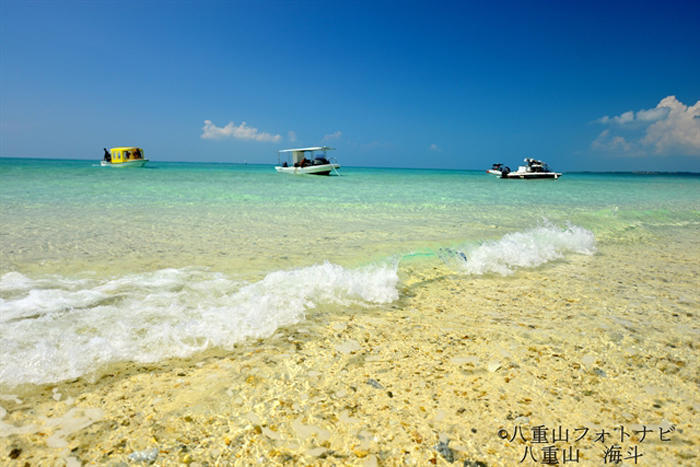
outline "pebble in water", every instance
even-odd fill
[[[448,447],[449,439],[445,441],[445,442],[441,441],[434,447],[442,456],[446,461],[451,463],[454,462],[454,453],[452,449]]]
[[[158,447],[153,447],[155,448],[139,451],[135,451],[129,454],[128,458],[135,462],[145,462],[151,465],[157,458],[159,451]]]
[[[381,389],[385,388],[376,380],[371,378],[369,379],[368,379],[366,383],[373,387],[377,389]]]

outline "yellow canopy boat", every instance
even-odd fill
[[[138,147],[115,147],[108,150],[104,148],[105,154],[100,166],[125,167],[143,167],[149,160],[145,159],[143,149]]]

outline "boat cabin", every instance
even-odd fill
[[[109,154],[105,153],[105,161],[110,162],[113,164],[119,164],[126,163],[130,161],[138,161],[144,159],[144,153],[142,148],[136,147],[116,147],[110,149]]]

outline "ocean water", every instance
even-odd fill
[[[276,173],[272,166],[151,162],[145,169],[101,169],[94,161],[0,159],[0,386],[11,387],[24,383],[41,384],[94,375],[110,364],[127,361],[152,362],[174,357],[190,357],[209,349],[228,349],[239,343],[272,335],[278,328],[311,319],[317,313],[356,313],[397,304],[408,285],[447,271],[455,277],[506,276],[515,285],[559,262],[623,251],[649,255],[662,254],[665,244],[696,246],[700,224],[700,177],[692,175],[634,174],[566,174],[559,180],[519,181],[498,179],[481,171],[342,168],[340,177],[289,176]]]

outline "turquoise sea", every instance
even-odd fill
[[[279,327],[302,321],[320,310],[387,306],[398,300],[418,269],[423,277],[438,265],[465,277],[494,274],[509,276],[513,282],[527,280],[528,272],[558,261],[620,249],[657,254],[664,244],[697,245],[700,222],[700,176],[689,174],[629,174],[567,173],[559,180],[501,180],[482,171],[389,169],[344,167],[339,177],[290,176],[276,173],[270,165],[152,162],[143,169],[102,168],[93,160],[0,159],[0,385],[54,382],[89,374],[110,363],[124,361],[150,362],[172,357],[186,357],[211,348],[228,348],[246,339],[270,336]]]

